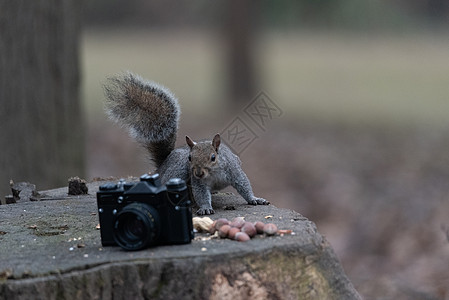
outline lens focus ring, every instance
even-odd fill
[[[113,224],[113,234],[115,242],[121,247],[126,250],[140,250],[156,243],[159,237],[160,229],[160,224],[158,212],[152,206],[142,203],[132,203],[121,210],[117,215]]]

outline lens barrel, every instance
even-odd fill
[[[114,222],[113,231],[113,236],[116,243],[125,250],[140,250],[152,245],[155,244],[158,239],[160,232],[160,224],[159,215],[155,208],[144,203],[132,203],[123,208],[117,215]]]

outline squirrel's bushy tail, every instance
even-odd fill
[[[158,168],[174,148],[176,139],[180,110],[178,102],[174,95],[166,88],[153,82],[144,80],[139,76],[129,72],[124,74],[108,78],[107,82],[104,87],[106,97],[105,108],[110,118],[128,129],[131,136],[144,145],[149,151]]]

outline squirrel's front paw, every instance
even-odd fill
[[[270,203],[270,202],[262,198],[254,197],[250,200],[252,201],[248,201],[248,204],[255,205],[269,205]]]
[[[202,207],[195,213],[198,215],[208,215],[213,214],[215,213],[213,209],[211,208],[206,207]]]

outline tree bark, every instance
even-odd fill
[[[9,178],[18,181],[29,181],[37,184],[39,188],[45,188],[66,182],[69,176],[82,175],[84,168],[83,164],[84,150],[83,126],[79,96],[79,46],[81,2],[76,0],[43,0],[35,1],[15,0],[0,2],[0,127],[0,142],[1,146],[0,165],[0,195],[1,199],[8,191]]]
[[[227,88],[229,100],[231,108],[239,108],[243,107],[245,103],[250,102],[256,93],[256,76],[254,51],[253,51],[255,32],[255,18],[257,14],[258,3],[248,0],[234,0],[227,2],[227,16],[225,26],[225,34],[227,42],[226,64],[227,70]]]

